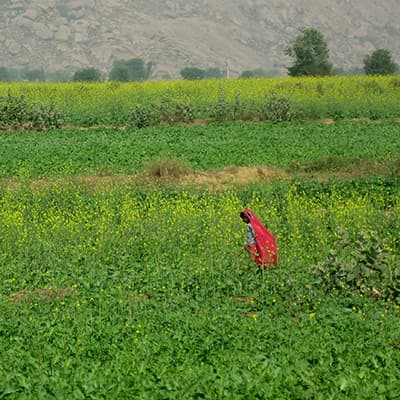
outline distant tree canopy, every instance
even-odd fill
[[[218,68],[212,67],[214,68],[209,68],[205,70],[201,69],[197,67],[185,67],[187,68],[183,68],[180,72],[180,75],[185,79],[190,80],[209,79],[214,78],[219,79],[223,77],[224,75],[222,71]]]
[[[293,44],[285,49],[285,54],[293,58],[294,58],[294,64],[290,67],[288,67],[288,74],[291,76],[317,76],[332,75],[333,66],[329,61],[329,50],[327,44],[322,35],[318,30],[311,28],[302,28],[300,30],[301,34],[297,36]]]
[[[23,80],[40,82],[41,81],[45,81],[46,79],[45,73],[43,69],[23,69],[21,72],[21,76]]]
[[[4,82],[8,82],[10,79],[10,75],[8,69],[5,67],[0,67],[0,81]]]
[[[101,81],[102,79],[101,73],[98,69],[91,67],[87,67],[89,68],[84,68],[79,70],[75,72],[72,78],[73,81],[79,81],[84,82],[84,81],[88,82],[92,82]]]
[[[239,77],[240,78],[251,78],[260,77],[264,77],[268,76],[268,73],[264,70],[261,68],[256,68],[258,69],[250,70],[246,70],[241,73]]]
[[[128,60],[119,60],[114,63],[111,71],[109,75],[110,80],[126,82],[131,81],[142,81],[146,80],[150,78],[153,67],[153,63],[150,61],[146,63],[140,58],[135,58]]]
[[[376,49],[372,54],[364,56],[364,70],[365,74],[370,75],[379,75],[377,74],[383,75],[394,74],[398,69],[397,65],[392,58],[391,52],[386,49]]]

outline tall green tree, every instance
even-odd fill
[[[398,65],[393,61],[392,55],[390,51],[386,49],[376,49],[372,54],[364,56],[364,71],[366,75],[383,75],[394,74],[398,69]]]
[[[101,73],[98,69],[91,67],[87,67],[89,68],[83,68],[75,72],[72,78],[73,81],[78,81],[85,82],[83,81],[90,82],[102,81]]]
[[[146,80],[150,78],[153,67],[153,63],[150,61],[146,63],[140,58],[133,58],[128,60],[119,60],[114,63],[111,71],[109,75],[109,79],[112,80],[127,82],[128,81],[142,81]]]
[[[293,44],[289,46],[285,50],[285,54],[295,59],[293,65],[287,68],[289,76],[317,76],[332,75],[333,66],[329,60],[329,50],[326,42],[322,34],[318,30],[311,28],[301,28],[300,31],[302,33],[297,36]]]
[[[10,75],[8,69],[5,67],[0,67],[0,81],[4,82],[8,82],[10,79]]]
[[[205,71],[202,69],[195,67],[184,67],[180,72],[181,76],[185,79],[190,80],[195,80],[204,79],[205,77]]]

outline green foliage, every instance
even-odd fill
[[[393,61],[392,55],[390,51],[386,49],[376,49],[372,54],[364,56],[364,70],[366,75],[387,75],[394,74],[398,69],[398,65]]]
[[[185,67],[187,68],[183,68],[180,72],[180,76],[181,75],[183,79],[192,80],[197,80],[204,79],[205,77],[205,71],[199,68],[195,67]]]
[[[50,104],[46,104],[38,102],[30,103],[27,102],[24,97],[19,97],[13,96],[9,93],[7,97],[0,97],[0,128],[5,129],[13,128],[16,129],[33,129],[38,130],[59,128],[64,120],[58,110],[53,100]]]
[[[398,397],[398,375],[400,358],[398,321],[400,308],[392,304],[351,293],[329,293],[308,288],[313,279],[310,268],[315,261],[322,261],[333,242],[329,223],[341,222],[348,229],[369,211],[365,224],[377,227],[390,221],[378,204],[382,193],[372,184],[361,199],[350,184],[338,191],[333,184],[321,185],[313,194],[306,185],[298,190],[289,182],[212,192],[171,188],[161,189],[112,184],[96,189],[62,180],[52,186],[31,188],[18,181],[6,189],[0,188],[0,223],[2,230],[0,245],[2,291],[0,301],[1,397],[13,399],[132,399],[285,399],[342,398],[366,400],[377,398],[394,399]],[[238,217],[238,210],[250,205],[278,238],[280,259],[277,269],[260,273],[248,259],[235,257],[245,235],[245,227]]]
[[[143,130],[138,134],[132,134],[132,130],[105,128],[99,128],[86,130],[74,129],[38,133],[34,132],[25,132],[23,136],[17,132],[0,135],[0,173],[4,176],[16,176],[21,166],[33,172],[31,176],[62,176],[74,174],[86,175],[108,169],[120,174],[131,174],[141,170],[144,161],[151,159],[163,149],[168,150],[171,157],[179,158],[183,155],[193,168],[202,170],[244,165],[251,166],[266,165],[272,168],[280,168],[284,170],[295,164],[309,171],[320,167],[326,169],[334,160],[334,166],[341,171],[346,170],[353,162],[360,170],[362,164],[356,160],[369,158],[369,165],[378,165],[393,158],[397,160],[400,153],[400,124],[392,122],[373,124],[344,121],[329,125],[318,123],[291,123],[274,124],[270,123],[225,123],[203,124],[191,126],[151,126]],[[159,121],[160,115],[157,106],[149,109],[137,107],[132,113],[130,124],[134,127],[148,125]],[[251,153],[242,150],[244,145],[252,149]],[[39,138],[41,146],[37,145]]]
[[[311,28],[302,28],[300,30],[301,34],[297,36],[293,44],[289,46],[285,50],[285,54],[295,59],[292,66],[288,68],[288,74],[291,76],[323,76],[332,74],[332,65],[329,61],[329,50],[326,42],[322,35],[318,30]]]
[[[268,72],[260,68],[256,68],[258,69],[250,70],[246,70],[244,71],[240,74],[239,78],[244,79],[260,77],[264,77],[268,76]]]
[[[218,97],[216,103],[211,106],[210,109],[210,115],[212,119],[219,122],[226,121],[230,119],[231,109],[230,104],[227,102],[224,91],[221,88],[218,93]]]
[[[180,100],[176,100],[168,96],[163,96],[160,101],[156,106],[156,111],[159,115],[160,121],[170,124],[178,123],[182,122],[186,123],[193,122],[194,118],[195,118],[194,111],[190,103],[184,99]]]
[[[270,97],[266,98],[264,103],[261,106],[260,112],[260,116],[262,120],[267,120],[275,123],[285,121],[289,121],[295,118],[295,114],[293,108],[292,103],[288,97],[284,96],[279,96],[273,93]]]
[[[363,294],[369,295],[373,298],[381,298],[387,300],[395,300],[400,297],[400,257],[396,254],[392,248],[388,238],[383,237],[376,231],[361,231],[355,237],[345,230],[338,228],[336,233],[337,240],[326,261],[317,265],[314,271],[319,279],[317,284],[323,286],[329,291],[345,291],[354,290]]]
[[[159,115],[156,110],[154,106],[147,106],[137,105],[129,110],[126,119],[126,123],[128,127],[139,128],[144,128],[153,125],[157,124],[159,121]]]
[[[46,80],[46,76],[44,70],[42,69],[35,69],[25,68],[27,69],[22,69],[20,73],[23,80],[26,80],[32,82],[43,82]]]
[[[72,78],[73,81],[78,82],[97,82],[102,80],[101,72],[97,69],[92,67],[87,67],[89,68],[84,68],[79,70],[75,72]]]
[[[8,69],[5,67],[0,67],[0,82],[8,82],[10,79],[10,75]]]
[[[120,81],[124,82],[133,81],[144,81],[150,78],[153,66],[153,63],[150,61],[146,63],[143,59],[139,58],[133,58],[128,60],[119,60],[114,63],[109,75],[109,79],[113,81]]]

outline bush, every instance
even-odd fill
[[[20,128],[41,130],[46,129],[53,129],[58,128],[62,125],[63,117],[57,109],[54,101],[51,101],[50,104],[45,104],[40,102],[28,103],[22,96],[20,97],[13,96],[9,93],[6,97],[0,97],[0,128],[4,129],[13,128]]]
[[[142,105],[137,105],[129,110],[127,114],[126,123],[128,127],[140,128],[144,128],[159,123],[160,121],[159,115],[156,112],[153,105],[147,107]]]
[[[368,294],[375,298],[379,298],[387,300],[400,300],[400,288],[398,284],[400,277],[400,263],[391,250],[386,238],[381,239],[376,231],[364,232],[360,232],[358,237],[352,237],[348,232],[338,228],[336,233],[338,237],[334,249],[331,250],[327,260],[315,266],[314,272],[318,279],[317,283],[328,291],[338,291],[349,290],[358,292],[362,294]]]
[[[278,96],[273,93],[270,97],[266,98],[264,102],[261,104],[260,115],[260,120],[266,120],[274,122],[279,122],[292,120],[294,118],[295,114],[294,115],[292,104],[289,98],[285,96]]]

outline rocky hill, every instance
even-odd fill
[[[46,71],[74,71],[85,66],[93,66],[108,74],[115,60],[139,57],[155,63],[153,78],[178,77],[181,69],[188,66],[228,68],[230,76],[236,76],[245,70],[259,68],[285,73],[292,60],[284,56],[284,48],[294,40],[300,27],[312,27],[321,31],[328,43],[331,59],[335,66],[347,69],[362,66],[363,57],[378,48],[386,48],[391,51],[396,62],[400,62],[400,0],[234,0],[16,0],[0,0],[0,65],[9,68],[42,68]]]

